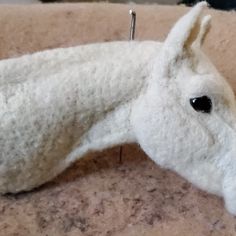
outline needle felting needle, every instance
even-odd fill
[[[130,31],[129,39],[130,41],[134,40],[135,36],[136,20],[136,12],[131,9],[130,8],[129,13],[131,16]],[[122,161],[122,156],[123,150],[122,146],[120,146],[119,151],[119,162],[121,165]]]
[[[135,36],[136,21],[136,12],[131,9],[130,8],[129,13],[131,16],[130,32],[130,36],[129,38],[130,40],[134,40]]]

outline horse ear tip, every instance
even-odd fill
[[[204,9],[209,7],[210,6],[208,2],[206,1],[202,1],[198,3],[194,6],[194,8],[199,9],[200,9],[200,11]]]
[[[202,8],[208,7],[209,5],[207,1],[201,1],[203,2],[199,2],[197,5]]]

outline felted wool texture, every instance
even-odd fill
[[[36,235],[105,235],[140,235],[144,236],[159,235],[189,235],[198,236],[203,235],[226,236],[235,234],[235,219],[224,209],[223,202],[217,197],[199,190],[171,171],[161,169],[155,164],[135,145],[125,145],[123,149],[122,164],[119,163],[119,147],[89,154],[85,158],[81,159],[61,175],[35,191],[12,195],[0,196],[0,226],[1,234],[6,235],[18,234],[23,235],[31,234]],[[13,7],[5,13],[6,7],[0,10],[4,18],[3,22],[15,22],[16,26],[8,27],[4,24],[4,30],[12,29],[1,36],[5,46],[12,49],[4,53],[14,56],[27,53],[27,46],[29,46],[28,53],[31,49],[38,52],[38,48],[57,47],[63,44],[70,46],[70,42],[80,43],[81,38],[91,38],[96,29],[92,31],[86,27],[86,21],[77,22],[81,15],[80,4],[63,5],[64,8],[55,4],[53,6],[38,12],[37,8]],[[235,14],[229,13],[225,14],[215,11],[211,11],[213,27],[210,31],[204,44],[210,49],[210,59],[221,63],[216,67],[230,76],[234,73],[234,60],[231,56],[235,55],[235,48],[231,36],[235,34],[234,19]],[[144,22],[143,31],[137,30],[137,35],[142,34],[147,39],[155,37],[160,41],[164,40],[164,36],[179,16],[184,14],[187,9],[180,7],[171,7],[166,10],[165,20],[160,20],[154,24],[153,19],[160,18],[162,6],[138,6],[138,9],[146,9],[144,19],[150,18],[150,22]],[[130,7],[125,5],[85,4],[82,9],[85,14],[93,8],[93,18],[89,18],[90,21],[106,20],[104,16],[94,9],[100,9],[108,15],[119,12],[123,14],[129,24],[127,13]],[[105,40],[108,33],[116,41],[115,28],[96,35],[93,42]],[[45,23],[45,28],[44,34],[40,34],[41,30],[37,31],[41,21]],[[68,10],[75,12],[74,17],[63,18]],[[121,24],[121,30],[125,29],[123,37],[127,39],[128,29]],[[118,25],[119,21],[113,21],[106,24]],[[59,22],[55,19],[55,15],[63,17]],[[228,48],[233,50],[228,50],[224,47],[229,38]],[[80,35],[82,29],[88,33]],[[56,37],[60,30],[62,37]],[[138,15],[143,18],[143,10]],[[21,41],[21,37],[31,39]],[[143,23],[138,21],[139,28]],[[14,46],[21,44],[22,48]],[[151,28],[144,28],[148,24]],[[74,25],[75,21],[80,28]],[[22,31],[19,35],[19,26]],[[42,41],[37,42],[37,37]],[[13,33],[17,32],[17,38]],[[217,28],[216,20],[219,24]],[[222,48],[218,46],[222,44]]]
[[[3,71],[1,80],[2,92],[2,131],[5,137],[1,144],[1,183],[0,188],[2,193],[29,190],[42,184],[56,176],[77,159],[89,151],[100,150],[122,143],[137,142],[152,159],[161,166],[174,170],[202,189],[225,197],[226,206],[231,213],[236,214],[235,189],[234,180],[236,167],[234,161],[234,126],[236,122],[236,115],[233,91],[202,52],[200,48],[210,23],[210,17],[200,18],[201,10],[207,3],[199,3],[176,23],[163,44],[143,42],[119,42],[82,46],[75,48],[53,50],[1,61],[0,69]],[[214,108],[211,114],[197,114],[188,103],[191,98],[209,96]]]
[[[57,49],[13,59],[3,60],[0,64],[0,68],[3,72],[0,81],[2,88],[2,129],[5,134],[5,140],[1,146],[1,159],[2,163],[1,174],[1,192],[17,192],[21,190],[28,190],[41,184],[53,178],[79,157],[89,151],[102,149],[119,143],[134,142],[129,123],[130,110],[129,101],[133,100],[144,86],[144,80],[149,76],[147,62],[152,59],[160,46],[159,43],[150,42],[142,43],[117,42],[113,43],[98,44],[66,49]],[[137,64],[136,58],[143,58]]]
[[[104,120],[105,123],[102,123],[102,125],[99,122],[96,124],[96,119],[101,117],[99,116],[99,111],[104,112],[106,111],[106,109],[110,110],[112,107],[106,106],[107,105],[105,101],[105,105],[103,104],[103,106],[98,106],[98,116],[95,118],[92,123],[95,122],[95,127],[92,128],[91,132],[88,133],[90,135],[84,139],[89,139],[89,141],[94,144],[93,139],[91,139],[91,137],[94,138],[95,135],[95,140],[97,140],[96,134],[101,137],[100,132],[107,134],[107,133],[103,131],[104,127],[109,127],[108,130],[112,129],[111,122],[117,119],[119,121],[116,123],[124,125],[124,127],[121,128],[128,128],[126,133],[119,135],[114,138],[114,135],[112,135],[112,137],[109,136],[104,139],[101,139],[102,140],[101,143],[99,145],[95,144],[95,149],[98,146],[98,147],[105,147],[110,145],[113,145],[117,143],[127,142],[127,141],[137,141],[135,140],[134,136],[137,136],[138,138],[147,140],[150,140],[150,137],[148,139],[145,136],[143,137],[143,135],[137,134],[134,135],[132,132],[130,133],[131,129],[129,129],[130,124],[125,124],[129,126],[125,126],[124,124],[125,122],[124,121],[127,120],[127,113],[129,114],[130,111],[130,105],[126,99],[126,103],[129,105],[122,107],[114,111],[114,113],[110,114],[108,117],[105,118]],[[194,173],[188,173],[188,171],[180,165],[180,163],[177,162],[175,167],[173,160],[171,160],[172,162],[170,162],[166,165],[166,163],[162,163],[161,160],[155,160],[156,153],[153,154],[153,150],[149,151],[149,149],[155,146],[151,143],[151,147],[150,144],[147,145],[147,150],[145,150],[146,145],[145,143],[143,145],[144,146],[144,150],[148,153],[150,153],[150,156],[152,157],[152,155],[154,160],[158,163],[163,165],[164,167],[165,165],[170,168],[174,169],[190,180],[190,181],[194,182],[195,184],[204,189],[206,189],[210,191],[221,195],[221,187],[219,187],[219,177],[222,177],[221,174],[223,175],[222,173],[219,174],[215,172],[215,167],[212,168],[212,172],[217,176],[213,182],[213,186],[210,186],[209,183],[212,184],[211,180],[209,181],[209,176],[203,176],[203,179],[202,180],[195,180],[196,177],[198,177],[197,175],[194,177]],[[159,61],[161,61],[160,64],[163,65],[163,67],[159,67],[158,68],[165,68],[160,71],[157,71],[156,75],[159,75],[161,77],[165,78],[166,73],[165,69],[167,69],[168,63],[171,63],[171,60],[173,60],[176,57],[176,55],[179,55],[182,51],[181,47],[183,47],[186,39],[187,40],[188,36],[191,33],[188,27],[186,32],[183,32],[183,35],[185,35],[184,33],[186,33],[186,37],[181,38],[179,34],[179,37],[175,37],[178,36],[178,34],[176,35],[176,32],[179,32],[178,27],[177,27],[177,31],[175,30],[173,31],[174,32],[171,38],[171,33],[166,42],[166,47],[164,47],[165,50],[163,51],[171,56],[166,58],[166,60],[160,60],[160,58],[162,59],[163,57],[158,57]],[[204,65],[201,65],[201,63],[199,63],[200,65],[197,64],[195,69],[200,70],[202,74],[208,72],[209,69],[211,73],[213,73],[217,79],[216,79],[216,84],[213,83],[214,91],[220,90],[219,88],[224,88],[223,93],[220,95],[224,98],[223,100],[226,100],[230,104],[230,108],[232,108],[233,111],[233,106],[234,105],[232,101],[232,92],[227,84],[224,80],[221,79],[221,77],[218,74],[210,64],[208,65],[207,59],[201,55],[197,55],[198,56],[198,61],[204,61]],[[191,61],[191,58],[187,60],[180,61],[184,68],[181,68],[179,72],[177,69],[172,68],[174,70],[172,71],[172,76],[173,74],[181,74],[179,75],[180,78],[184,77],[184,75],[189,74],[190,76],[194,76],[191,74],[191,70],[189,72],[188,69],[185,68],[188,67],[188,60]],[[143,101],[150,100],[154,101],[154,99],[145,98],[151,96],[151,98],[154,98],[155,97],[155,94],[153,92],[154,88],[158,90],[155,83],[153,84],[152,89],[145,94],[143,98],[141,95],[142,99],[140,100],[138,99],[138,106],[136,105],[140,109],[140,101],[141,101],[141,105],[142,105]],[[226,176],[226,190],[227,196],[226,196],[226,201],[228,197],[232,195],[232,190],[234,188],[233,186],[231,187],[232,181],[230,182],[230,180],[232,178],[232,175],[228,176]],[[208,86],[209,88],[205,89],[205,92],[209,92],[209,90],[211,90],[212,86],[211,78],[204,80],[205,82],[204,86],[201,87],[200,85],[200,89],[204,88],[208,83],[210,84]],[[228,123],[233,121],[231,120],[230,113],[228,113],[225,111],[225,108],[223,109],[223,114],[226,113],[226,116],[224,117]],[[199,169],[197,170],[202,171],[203,168],[203,173],[206,172],[206,169],[209,170],[208,162],[206,166],[201,167],[201,165],[198,165],[199,163],[196,164],[196,166],[198,166]],[[51,169],[51,173],[55,172],[54,174],[56,174],[61,171],[61,168],[63,169],[66,165],[64,163],[60,167],[58,167],[55,170]],[[23,91],[26,90],[26,92],[28,92],[32,90],[35,86],[32,86],[36,84],[30,85],[29,88],[31,89],[27,90],[27,87],[29,85],[25,86],[26,89],[23,87]],[[12,81],[10,80],[11,83],[21,83],[22,82],[21,78],[17,78],[16,81],[15,78]],[[229,208],[229,210],[234,213],[234,208],[231,209],[231,206],[229,206],[231,202],[231,198],[230,201],[228,202],[229,205],[226,206]],[[93,107],[94,108],[97,107],[97,104],[93,107],[93,103],[85,105],[86,108],[89,107]],[[140,89],[133,93],[130,94],[131,96],[137,96],[137,91],[140,92]],[[223,165],[223,169],[224,167],[229,165],[226,160],[226,163],[219,163]],[[83,144],[86,147],[85,150],[86,151],[86,148],[89,150],[89,149],[94,148],[92,144],[92,147],[86,147],[87,143]],[[26,57],[26,66],[32,58],[29,55],[29,60],[27,61],[27,57]],[[118,101],[118,105],[119,105],[119,96],[115,97],[115,101]],[[29,172],[27,172],[26,179],[31,177]],[[133,118],[134,126],[136,126],[135,115]],[[127,51],[127,48],[120,46],[118,42],[118,48],[124,48]],[[124,98],[121,93],[121,98],[120,98],[123,104]],[[85,67],[85,71],[87,72],[90,71],[91,67],[90,65],[88,66],[89,70],[86,71],[86,67]],[[15,60],[10,61],[13,62],[11,66],[14,66],[14,68],[16,63],[14,64]],[[27,187],[28,183],[26,183],[26,186],[22,185],[26,189],[31,187]],[[47,57],[47,53],[43,54],[43,58]],[[178,53],[176,52],[176,48],[174,48],[175,45],[178,45],[177,49]],[[111,55],[111,50],[108,50],[108,55]],[[143,130],[136,127],[136,131]],[[142,122],[139,122],[137,123],[139,127]],[[8,93],[11,94],[12,91],[9,89]],[[140,115],[137,116],[139,120],[141,116],[142,119],[142,116]],[[226,133],[222,134],[222,137],[225,137]],[[101,91],[98,92],[99,96],[101,96]],[[146,113],[148,116],[151,112],[150,111]],[[73,155],[72,158],[69,158],[69,161],[73,160]],[[214,132],[215,128],[213,125],[212,129]],[[181,84],[183,84],[182,80],[179,85],[181,87]],[[159,84],[166,84],[166,81]],[[48,87],[46,85],[41,87],[40,88]],[[173,39],[176,39],[180,41],[173,41]],[[125,119],[122,120],[120,117],[124,117]],[[143,77],[141,76],[141,78],[145,78],[145,73]],[[196,130],[196,128],[193,127],[192,130]],[[15,191],[19,191],[19,189],[16,188]],[[106,101],[108,100],[108,98],[103,99]],[[130,80],[131,84],[135,84]],[[84,105],[84,102],[82,101],[82,103],[80,104]],[[195,166],[194,165],[191,166],[195,169]],[[45,180],[49,177],[45,176]],[[54,74],[55,70],[51,72]],[[142,140],[138,140],[139,142],[142,142]],[[47,68],[44,70],[49,71]],[[49,176],[50,179],[53,175]],[[114,44],[116,48],[117,44]],[[38,61],[40,57],[36,59]],[[93,96],[96,97],[96,93]],[[117,104],[111,104],[117,106]],[[145,135],[149,135],[149,134],[145,133]],[[35,186],[35,183],[33,183],[33,186]],[[191,15],[190,15],[190,20],[191,20]],[[150,51],[155,51],[155,50],[150,50]],[[141,87],[146,87],[142,85]],[[83,150],[81,151],[83,155]],[[210,167],[211,167],[212,163],[210,164]],[[34,181],[34,179],[32,178],[32,181]],[[185,92],[190,90],[188,89]],[[170,116],[167,114],[167,117]],[[39,172],[42,171],[39,169]],[[197,14],[195,10],[195,14]],[[189,22],[185,20],[185,22]],[[96,45],[96,47],[100,45]],[[154,47],[152,46],[155,49],[156,46]],[[167,51],[165,51],[167,47]],[[50,81],[50,83],[54,84]],[[175,90],[174,87],[172,89]],[[152,105],[148,107],[152,107]],[[139,111],[135,111],[134,113]],[[85,129],[89,127],[85,127]],[[203,142],[203,143],[207,143],[207,142]],[[150,146],[150,148],[148,147],[148,145]],[[224,149],[223,149],[223,153],[224,153]],[[176,154],[176,150],[174,152]],[[53,167],[55,163],[53,163]],[[13,189],[15,188],[13,185]],[[228,187],[230,187],[228,191]],[[194,18],[194,15],[192,16]],[[157,48],[159,47],[159,44]],[[150,59],[150,57],[147,58]],[[2,66],[5,67],[5,65]],[[79,71],[82,71],[79,69]],[[127,75],[130,73],[127,73]],[[40,77],[41,75],[38,75]],[[62,87],[64,82],[62,84]],[[220,92],[217,93],[220,94]],[[144,117],[144,119],[147,119]],[[22,184],[24,181],[22,181]],[[188,26],[188,24],[186,26]],[[179,29],[181,29],[181,27]],[[130,43],[128,45],[130,45]],[[178,51],[180,49],[180,51]],[[184,71],[184,73],[182,71]],[[180,153],[182,155],[182,153]],[[48,173],[50,175],[50,173]],[[218,164],[218,161],[217,164]]]

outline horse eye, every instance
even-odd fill
[[[206,96],[202,96],[202,97],[191,98],[190,101],[190,103],[194,110],[199,111],[197,112],[210,113],[212,109],[212,102],[210,98]]]

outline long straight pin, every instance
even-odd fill
[[[131,9],[130,8],[129,13],[131,16],[130,32],[129,39],[130,41],[134,40],[135,36],[136,20],[136,12]],[[119,163],[122,164],[122,158],[123,150],[122,146],[120,146],[119,151]]]
[[[130,36],[129,38],[130,40],[134,40],[135,36],[136,21],[136,12],[131,9],[130,8],[129,13],[131,16],[130,32]]]

